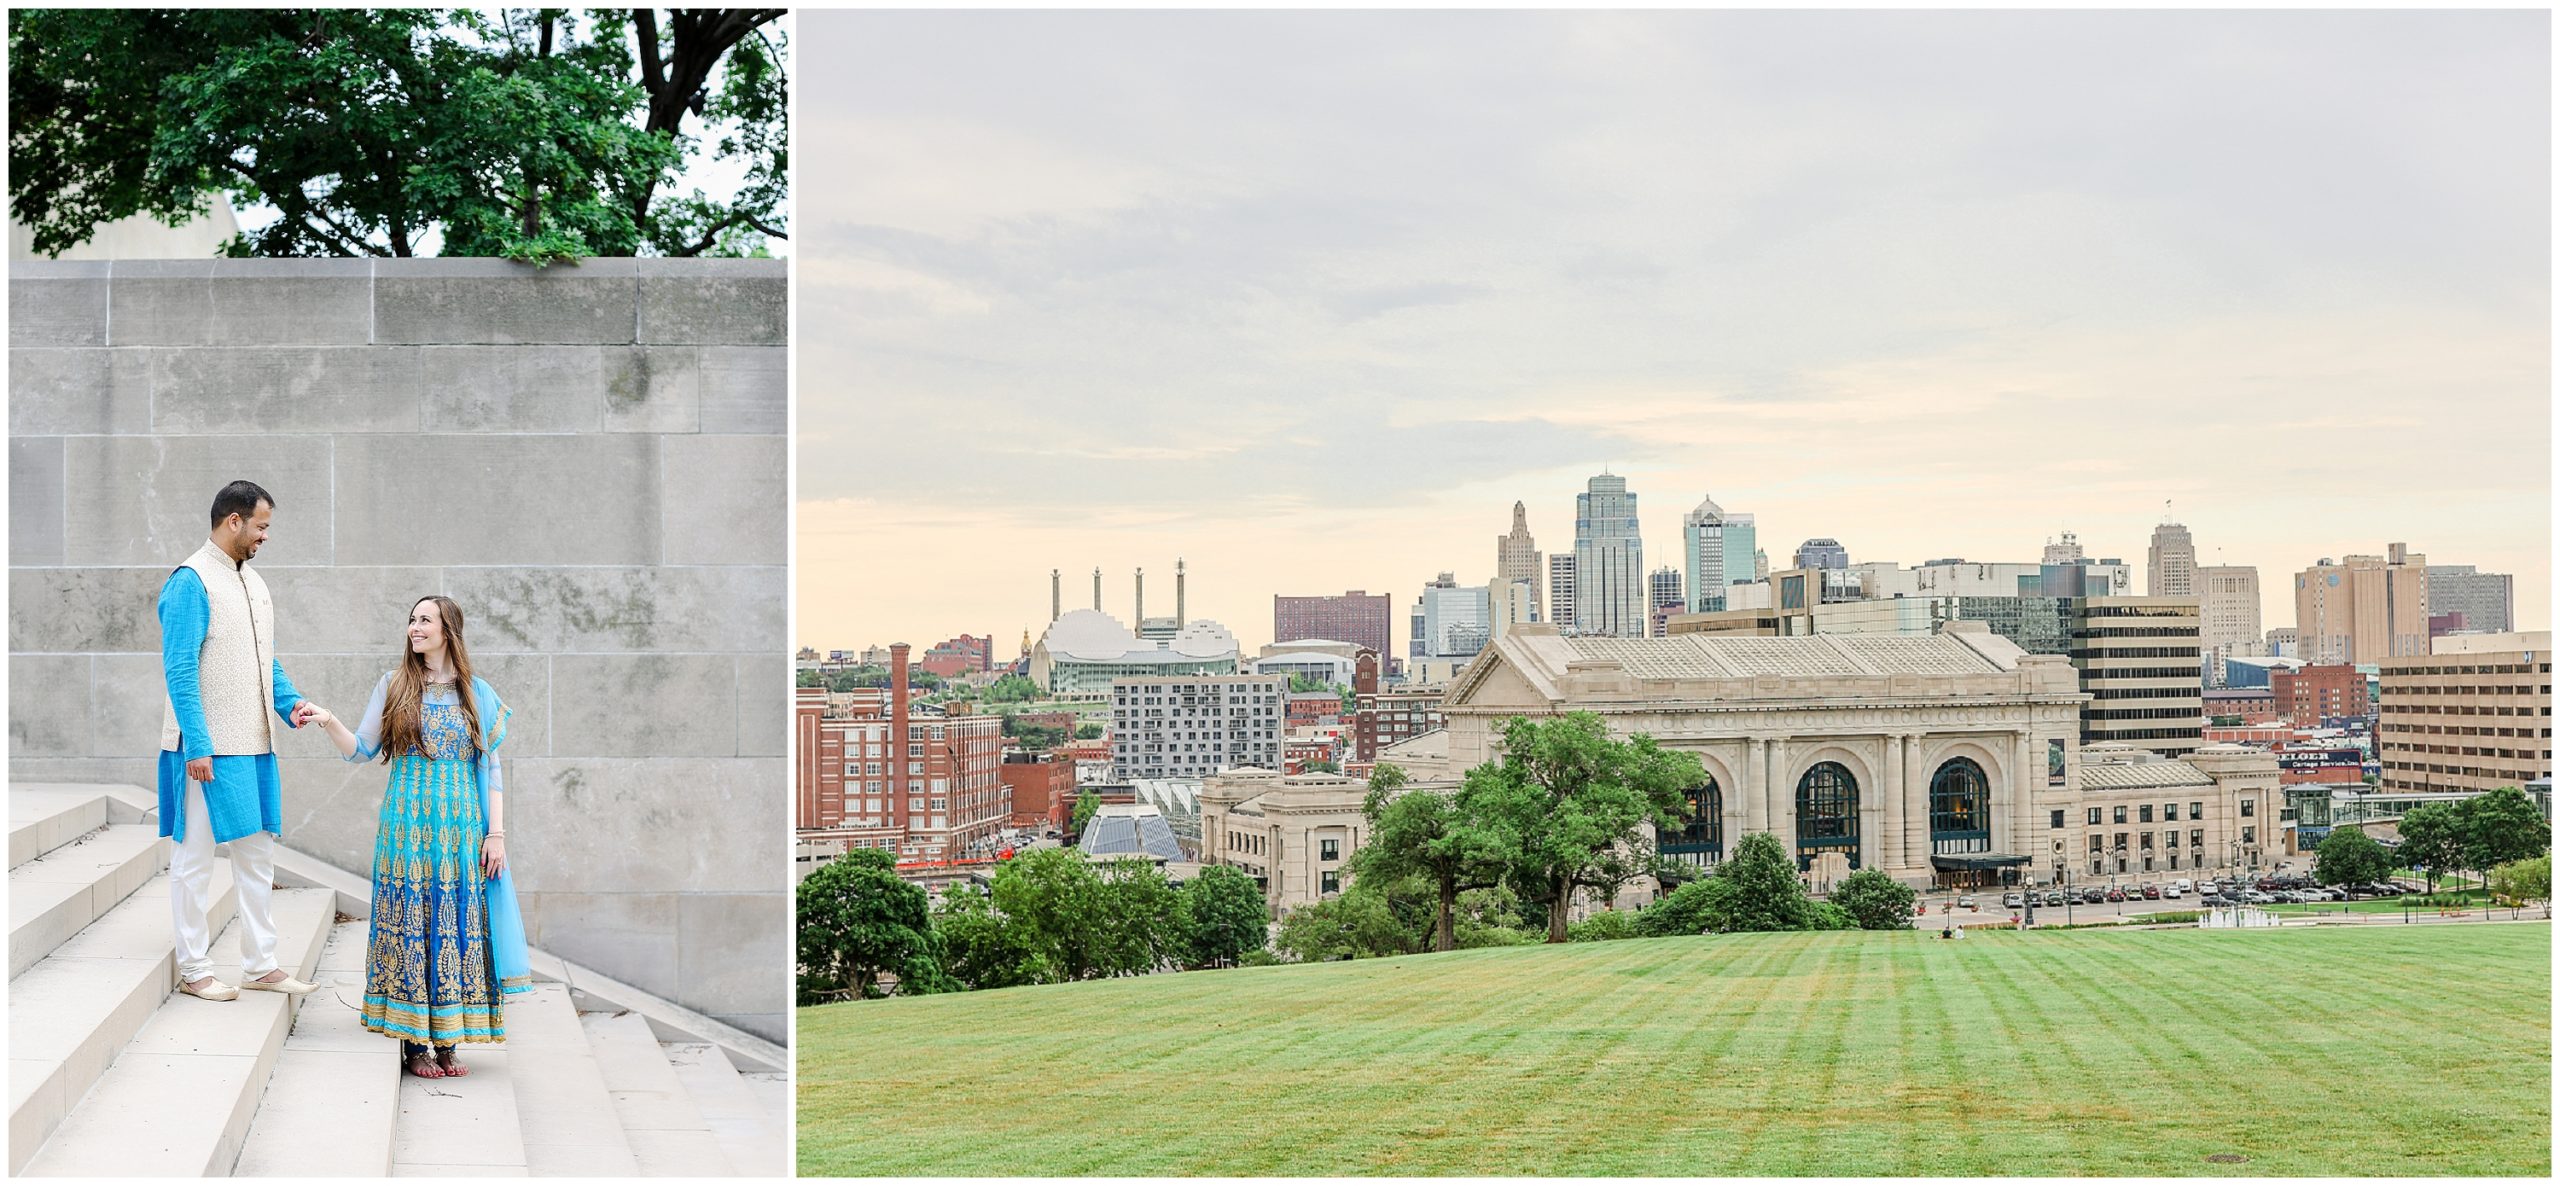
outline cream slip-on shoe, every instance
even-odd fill
[[[240,990],[217,980],[213,980],[201,989],[184,982],[179,987],[180,992],[210,1001],[222,1002],[236,1000]]]
[[[306,994],[315,990],[317,985],[299,980],[289,974],[282,979],[273,982],[254,979],[244,980],[240,987],[245,990],[268,991],[296,995]]]

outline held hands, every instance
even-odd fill
[[[298,729],[307,724],[316,722],[325,725],[331,718],[327,710],[308,700],[297,702],[289,717],[291,726]]]

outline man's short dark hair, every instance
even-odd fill
[[[220,526],[225,519],[234,514],[240,514],[245,520],[253,516],[258,505],[263,503],[271,507],[275,505],[274,500],[263,488],[248,480],[236,480],[223,487],[214,498],[211,509],[211,526]]]

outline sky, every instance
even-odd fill
[[[1067,608],[1089,605],[1097,565],[1109,612],[1128,619],[1133,568],[1148,570],[1151,614],[1169,612],[1175,559],[1188,563],[1190,617],[1219,620],[1250,650],[1270,640],[1274,593],[1392,592],[1399,652],[1410,602],[1439,571],[1481,584],[1518,499],[1542,551],[1571,550],[1573,495],[1605,467],[1639,495],[1648,567],[1679,563],[1680,517],[1703,497],[1754,515],[1775,567],[1808,537],[1837,537],[1855,561],[2033,560],[2058,532],[2137,565],[2171,505],[2207,562],[2258,566],[2267,628],[2293,624],[2291,574],[2316,561],[2405,541],[2432,561],[2513,573],[2520,626],[2550,626],[2550,26],[2542,12],[1124,13],[803,11],[800,121],[797,642],[825,649],[992,634],[1003,659],[1047,623],[1050,569],[1064,569]]]

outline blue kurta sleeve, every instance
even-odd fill
[[[303,699],[284,672],[279,659],[272,661],[272,671],[274,691],[274,712],[291,727],[295,727],[290,720],[291,712]]]
[[[199,671],[201,651],[210,623],[210,606],[201,578],[190,568],[178,568],[165,582],[156,608],[163,634],[164,681],[181,733],[180,750],[184,760],[211,756],[212,750],[201,695]]]
[[[480,702],[478,706],[485,724],[477,762],[484,791],[484,810],[487,799],[503,794],[502,765],[495,752],[505,739],[511,711],[496,695],[485,681],[478,681],[475,676],[475,694]]]

